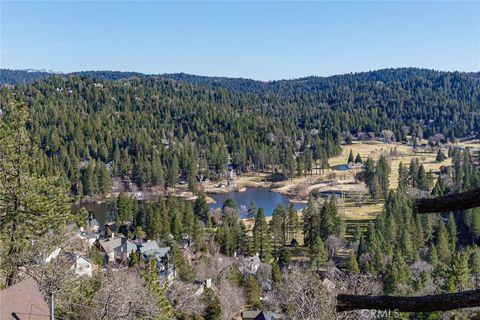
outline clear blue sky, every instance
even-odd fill
[[[68,72],[82,70],[114,70],[162,73],[184,72],[193,74],[244,77],[265,80],[318,75],[322,76],[392,67],[421,67],[442,70],[480,71],[480,2],[239,2],[102,2],[94,1],[74,2],[68,1],[46,2],[8,2],[1,0],[1,67],[22,69],[29,68]]]

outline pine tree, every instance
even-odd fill
[[[130,253],[129,260],[129,267],[133,267],[139,264],[140,262],[140,258],[138,252],[133,251]]]
[[[274,251],[274,255],[278,255],[279,249],[284,245],[286,238],[286,214],[285,209],[282,204],[279,204],[274,210],[272,214],[272,218],[270,222],[270,228],[273,241]]]
[[[97,193],[97,179],[95,175],[95,168],[94,164],[92,160],[90,160],[88,165],[86,169],[83,171],[83,175],[82,182],[85,196],[86,195],[93,195]]]
[[[450,213],[448,221],[448,232],[449,248],[451,253],[452,253],[456,251],[457,233],[457,228],[456,223],[454,217],[452,213]]]
[[[444,224],[443,221],[440,221],[436,233],[436,243],[435,243],[439,258],[443,263],[448,264],[450,260],[451,254],[448,235],[447,229]]]
[[[434,244],[432,243],[430,246],[427,257],[427,262],[431,264],[434,267],[438,266],[439,262],[437,251]]]
[[[173,247],[172,245],[172,263],[176,273],[176,276],[183,281],[188,282],[192,282],[195,278],[195,272],[186,259],[178,247],[174,245]]]
[[[354,162],[354,158],[353,154],[352,149],[350,149],[349,158],[348,156],[347,164],[353,164]]]
[[[245,293],[247,305],[254,308],[262,308],[262,306],[260,300],[260,288],[258,283],[256,279],[253,275],[249,274],[245,277],[244,283]]]
[[[376,176],[378,177],[378,181],[383,198],[387,198],[388,193],[389,189],[389,175],[391,170],[387,160],[382,154],[379,159],[377,163],[377,165],[375,169]]]
[[[98,191],[103,194],[107,193],[107,192],[111,191],[112,184],[112,180],[110,175],[106,167],[103,163],[99,163],[97,162],[98,174],[97,172],[98,181],[97,183],[98,187]]]
[[[178,159],[176,155],[173,155],[173,156],[168,167],[167,176],[167,186],[172,187],[174,187],[178,181],[179,171],[179,166]]]
[[[408,173],[407,169],[403,166],[402,162],[400,162],[398,172],[398,190],[404,192],[407,190],[408,184]]]
[[[363,161],[361,156],[358,152],[354,162],[356,163],[354,164],[359,164],[363,163]]]
[[[328,255],[321,237],[317,236],[314,241],[312,246],[310,248],[310,252],[312,267],[317,270],[321,268],[325,267],[328,261]]]
[[[253,248],[254,252],[259,254],[260,259],[267,262],[271,259],[271,239],[269,229],[266,221],[264,212],[263,208],[259,208],[257,212],[257,217],[256,215],[253,231]]]
[[[272,279],[275,284],[279,284],[282,280],[282,272],[280,268],[278,263],[276,262],[275,261],[272,265]]]
[[[345,260],[344,271],[350,274],[359,273],[360,271],[357,260],[356,255],[354,251],[351,251],[346,261]]]
[[[41,152],[32,146],[26,128],[27,110],[22,106],[9,103],[1,106],[4,113],[0,118],[0,234],[2,238],[2,270],[6,275],[6,281],[7,287],[15,283],[20,265],[15,261],[14,256],[19,255],[29,248],[30,240],[38,238],[48,233],[58,233],[68,223],[76,222],[79,224],[87,219],[83,212],[76,217],[71,214],[69,195],[58,176],[44,177],[29,173]]]
[[[205,288],[204,293],[204,300],[203,298],[206,308],[205,306],[204,319],[207,320],[220,320],[221,318],[221,305],[220,300],[213,290],[210,288]]]
[[[103,261],[101,254],[97,247],[94,245],[90,247],[88,253],[90,260],[96,264],[97,266],[102,267]]]
[[[249,205],[248,208],[248,218],[254,218],[257,212],[257,209],[256,204],[254,200],[252,200]]]
[[[417,188],[423,190],[428,191],[430,188],[430,182],[427,175],[422,162],[418,168],[418,170],[416,180],[416,184]]]
[[[204,222],[205,223],[207,222],[209,214],[209,207],[204,195],[199,195],[195,201],[194,207],[193,209],[195,214],[199,219],[199,220]]]
[[[290,242],[292,240],[296,238],[299,232],[300,222],[299,216],[293,204],[294,203],[290,203],[288,210],[288,215],[286,225],[286,241]]]
[[[152,295],[156,298],[158,307],[160,310],[158,320],[168,320],[173,318],[175,313],[174,309],[170,304],[166,297],[166,288],[161,285],[158,280],[158,271],[155,259],[150,259],[148,262],[147,268],[144,275],[145,281],[147,282],[148,288]]]
[[[122,224],[124,224],[129,223],[133,221],[133,199],[129,198],[125,193],[120,193],[118,197],[115,202],[114,207],[117,217],[118,221]]]
[[[456,288],[460,291],[463,291],[470,287],[469,282],[470,284],[470,272],[468,266],[468,256],[466,252],[459,252],[455,253],[455,254],[451,268],[451,275],[453,276]]]
[[[436,162],[443,162],[446,158],[445,154],[444,154],[440,148],[439,147],[436,157]]]
[[[479,287],[480,289],[480,248],[477,246],[472,249],[469,260],[469,268],[471,271],[472,278],[474,282],[474,287],[478,289]]]

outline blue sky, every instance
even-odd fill
[[[155,73],[185,72],[194,74],[252,78],[266,80],[318,75],[322,76],[392,67],[421,67],[442,70],[480,71],[480,2],[297,2],[143,2],[83,1],[31,2],[1,1],[1,24],[0,61],[3,68],[24,68],[45,69],[67,72],[82,70],[116,70]]]

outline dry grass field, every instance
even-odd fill
[[[370,142],[355,142],[350,145],[342,147],[342,154],[328,160],[331,167],[346,164],[351,149],[355,158],[358,153],[364,160],[370,157],[376,161],[382,154],[390,155],[391,151],[396,150],[395,155],[391,157],[390,166],[391,166],[390,185],[392,189],[396,188],[398,184],[398,169],[401,162],[408,167],[409,163],[414,159],[419,159],[427,172],[432,171],[434,178],[442,166],[450,166],[453,161],[449,158],[440,163],[435,162],[437,152],[425,153],[415,153],[412,147],[408,145],[397,143],[386,143],[375,141]],[[305,177],[300,177],[287,181],[277,183],[274,190],[288,195],[298,200],[305,200],[309,193],[313,190],[317,190],[321,192],[336,192],[348,194],[360,190],[366,191],[365,184],[354,181],[355,173],[362,169],[337,170],[327,170],[322,174],[309,175]],[[369,203],[367,198],[360,206],[347,196],[345,202],[339,205],[343,218],[348,221],[372,220],[383,211],[383,205]],[[475,152],[480,151],[480,140],[461,142],[454,145],[461,147],[469,147]],[[265,177],[246,177],[239,184],[246,186],[261,184]],[[444,148],[443,152],[447,154],[448,150]],[[250,221],[246,223],[249,225],[254,221]]]

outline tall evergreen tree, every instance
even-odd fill
[[[84,221],[85,216],[72,217],[70,206],[70,200],[67,193],[58,176],[44,177],[32,174],[30,170],[39,155],[40,151],[33,147],[26,129],[26,123],[28,118],[26,110],[23,106],[10,103],[3,110],[4,114],[0,118],[0,233],[2,240],[2,270],[6,276],[6,285],[9,286],[15,283],[21,264],[14,258],[29,248],[31,240],[42,236],[49,232],[60,232],[67,222]]]

